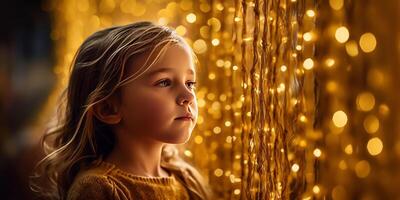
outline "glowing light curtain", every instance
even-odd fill
[[[241,188],[234,190],[234,194],[240,193],[240,199],[279,199],[300,198],[310,190],[308,186],[314,184],[314,156],[310,156],[308,149],[313,149],[313,140],[319,137],[318,133],[314,132],[312,127],[314,109],[313,104],[314,95],[313,90],[313,60],[314,46],[311,33],[314,27],[315,16],[314,5],[312,1],[243,1],[237,3],[237,14],[235,18],[236,26],[234,36],[237,46],[234,55],[240,55],[235,61],[240,68],[239,73],[243,92],[240,97],[242,104],[240,112],[241,119],[239,123],[234,123],[240,126],[241,130],[237,136],[239,140],[235,143],[238,147],[232,150],[239,154],[241,165]],[[307,180],[305,174],[309,175]]]
[[[54,69],[59,78],[59,83],[49,100],[47,114],[56,103],[56,98],[67,82],[68,68],[78,47],[88,35],[97,30],[113,25],[124,24],[139,20],[149,20],[172,27],[187,40],[198,56],[198,84],[197,93],[199,109],[198,123],[189,144],[180,146],[182,156],[187,160],[194,163],[209,181],[219,199],[358,199],[379,197],[382,186],[387,194],[397,194],[395,188],[400,179],[397,167],[400,154],[399,132],[399,93],[394,92],[399,85],[395,78],[399,76],[399,61],[392,58],[398,56],[399,48],[390,52],[384,51],[391,48],[391,42],[384,39],[390,25],[396,27],[396,18],[381,24],[391,14],[395,15],[394,0],[379,4],[375,2],[332,0],[327,1],[305,0],[228,0],[199,1],[183,0],[172,2],[161,0],[62,0],[49,2],[43,7],[54,14],[52,38],[55,42],[57,64]],[[377,18],[387,10],[391,10],[385,17]],[[394,29],[390,37],[397,38]]]

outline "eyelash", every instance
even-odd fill
[[[155,85],[159,86],[157,85],[161,85],[161,83],[166,83],[168,80],[169,84],[171,81],[169,79],[165,79],[160,81]],[[192,88],[190,89],[196,89],[196,83],[198,83],[194,81],[190,81],[186,83],[193,84]],[[164,87],[166,87],[165,85]]]

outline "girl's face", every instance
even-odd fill
[[[163,56],[149,69],[137,79],[121,87],[121,99],[120,110],[122,119],[120,128],[124,129],[128,133],[135,137],[151,139],[166,143],[170,143],[174,144],[185,143],[190,137],[191,133],[195,126],[197,119],[198,110],[194,87],[196,76],[193,60],[188,49],[180,45],[173,45],[168,48]],[[139,55],[129,67],[128,74],[135,73],[145,62],[148,55]],[[178,119],[189,114],[192,119]],[[157,55],[158,51],[153,54]]]

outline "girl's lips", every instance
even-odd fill
[[[190,117],[181,117],[179,118],[175,118],[178,120],[188,120],[189,121],[193,119]]]

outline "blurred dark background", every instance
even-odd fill
[[[52,69],[54,61],[53,54],[53,45],[50,37],[51,29],[51,18],[49,13],[44,10],[44,1],[36,0],[25,1],[19,0],[1,2],[0,21],[1,26],[0,31],[0,143],[0,194],[1,199],[32,199],[28,186],[28,176],[31,172],[34,161],[38,159],[40,154],[36,144],[38,140],[31,140],[32,132],[43,130],[34,126],[38,113],[44,105],[49,94],[52,90],[56,80]],[[42,135],[39,133],[33,135]]]

